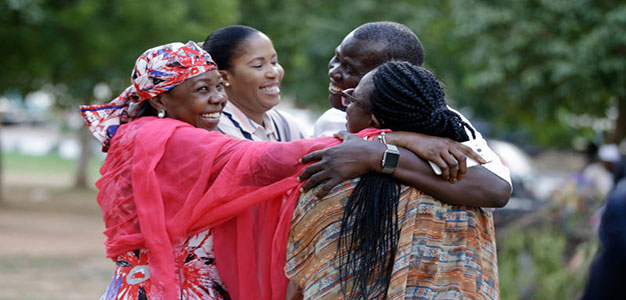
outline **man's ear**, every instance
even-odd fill
[[[370,126],[375,128],[380,129],[382,125],[382,122],[373,114],[371,114],[371,122]]]

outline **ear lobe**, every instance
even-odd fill
[[[228,71],[226,70],[218,70],[219,73],[222,78],[222,79],[225,83],[226,86],[226,82],[227,84],[230,77],[230,75]]]
[[[382,122],[373,114],[371,114],[371,127],[372,127],[380,129],[382,125]]]

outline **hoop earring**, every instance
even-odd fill
[[[159,117],[157,118],[164,118],[165,116],[165,110],[163,109],[159,109],[158,112],[157,116]]]

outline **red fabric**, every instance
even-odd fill
[[[186,123],[166,118],[144,117],[120,127],[112,141],[106,160],[101,170],[102,177],[96,184],[99,189],[98,201],[102,209],[105,227],[107,257],[113,258],[126,252],[144,248],[148,249],[151,281],[153,285],[150,299],[178,299],[176,263],[173,253],[173,245],[181,243],[189,236],[214,227],[214,245],[218,270],[233,299],[284,299],[287,281],[284,275],[285,244],[293,210],[299,196],[296,177],[304,167],[296,161],[307,153],[337,144],[339,140],[332,138],[322,138],[285,143],[255,142],[234,139],[219,133],[195,128]]]
[[[299,188],[303,183],[294,188],[289,189],[280,206],[273,206],[277,201],[263,203],[269,208],[265,212],[265,226],[261,228],[253,226],[251,211],[242,214],[214,229],[214,238],[216,262],[220,276],[227,287],[232,299],[268,299],[281,300],[285,299],[288,281],[284,273],[287,241],[293,213],[300,195]],[[389,131],[369,128],[358,133],[360,137],[377,135],[382,131]],[[327,146],[339,144],[337,140]],[[259,213],[256,217],[263,216],[263,213]],[[273,237],[269,240],[269,235],[273,233]],[[257,258],[256,262],[248,258]],[[277,214],[280,219],[273,219]]]

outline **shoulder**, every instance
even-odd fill
[[[488,160],[488,163],[481,165],[492,173],[504,180],[512,187],[512,184],[509,169],[502,162],[499,156],[494,152],[486,139],[482,135],[463,114],[456,110],[448,106],[448,109],[458,114],[461,119],[466,123],[474,130],[475,138],[471,140],[475,141],[473,144],[481,145],[482,150],[479,154]],[[468,135],[471,139],[471,133],[466,127],[466,131]],[[477,150],[473,148],[473,150]]]
[[[275,109],[270,109],[267,113],[270,117],[276,124],[279,128],[279,130],[285,131],[289,131],[290,139],[288,140],[293,140],[307,138],[310,136],[305,129],[305,124],[297,119],[296,117],[289,113],[281,110]]]
[[[319,117],[315,123],[314,128],[314,137],[325,136],[331,136],[335,133],[341,130],[345,130],[346,118],[346,113],[337,109],[331,108],[325,112]]]
[[[481,133],[474,127],[470,120],[466,118],[463,114],[453,108],[449,106],[448,107],[449,110],[458,114],[462,121],[466,123],[473,129],[476,136],[476,139],[481,139],[483,138]],[[467,132],[470,137],[471,137],[471,133],[466,129]]]

